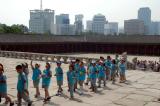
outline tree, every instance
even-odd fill
[[[28,28],[27,27],[23,25],[20,25],[16,24],[18,25],[15,24],[11,26],[7,26],[6,24],[0,24],[0,33],[20,33],[18,34],[24,33],[28,33]]]

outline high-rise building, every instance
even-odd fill
[[[145,34],[148,35],[151,33],[151,12],[150,8],[146,7],[142,8],[141,7],[138,11],[138,19],[144,21],[145,29]]]
[[[151,27],[151,35],[160,35],[160,22],[152,22]]]
[[[125,34],[130,35],[136,35],[134,34],[139,35],[143,35],[145,30],[144,23],[142,20],[136,19],[133,19],[129,20],[125,20],[124,23],[124,30]]]
[[[69,14],[59,14],[61,15],[56,15],[56,24],[70,24]]]
[[[105,16],[101,14],[98,14],[93,17],[92,26],[92,31],[93,33],[104,34],[104,27],[106,23],[107,23],[106,18]]]
[[[90,20],[89,19],[86,23],[86,32],[91,32],[92,30],[92,21]]]
[[[52,27],[52,29],[51,33],[57,35],[75,35],[75,26],[70,24],[69,14],[59,14],[61,15],[56,15],[56,25],[55,23]]]
[[[42,34],[47,33],[51,33],[51,26],[53,26],[54,22],[54,10],[46,9],[44,10],[30,10],[30,14],[29,27],[30,32],[34,33],[38,33]]]
[[[105,27],[104,34],[107,35],[118,35],[118,23],[116,22],[110,22],[106,24],[105,23]]]
[[[84,30],[83,21],[83,15],[81,14],[77,15],[75,15],[75,24],[74,22],[75,28],[75,33],[79,35],[82,34],[83,30]]]

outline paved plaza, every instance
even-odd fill
[[[30,67],[29,66],[30,72],[29,81],[29,87],[30,97],[32,101],[33,99],[33,106],[160,106],[160,102],[156,101],[160,96],[160,73],[153,72],[149,71],[146,72],[137,70],[127,70],[127,82],[123,84],[124,83],[118,83],[118,78],[115,84],[110,83],[112,82],[107,82],[107,87],[101,88],[99,88],[97,93],[90,92],[89,86],[84,86],[84,95],[80,96],[76,91],[75,95],[75,99],[70,101],[69,96],[69,92],[67,91],[66,72],[64,75],[64,83],[63,87],[64,91],[62,95],[60,96],[55,96],[55,95],[57,91],[56,80],[55,76],[52,77],[52,80],[51,85],[49,89],[50,95],[54,96],[50,99],[52,100],[46,104],[43,103],[44,92],[42,88],[40,86],[41,90],[41,94],[42,98],[38,99],[34,99],[35,90],[33,87],[31,76],[32,76],[32,71]],[[15,71],[15,67],[16,65],[21,63],[22,62],[26,62],[30,64],[30,61],[28,60],[17,59],[5,58],[0,57],[0,63],[4,64],[5,72],[6,76],[7,74],[8,88],[8,92],[10,96],[11,96],[13,100],[16,100],[17,90],[16,92],[17,76],[17,72]],[[68,69],[68,64],[62,64],[62,67],[65,73]],[[41,64],[41,69],[43,70],[44,68],[45,62],[39,62],[37,63]],[[52,68],[51,68],[54,75],[54,73],[55,65],[56,64],[52,63]],[[2,105],[4,104],[0,104],[0,106],[4,106]],[[3,99],[2,103],[5,101]],[[23,103],[24,105],[25,106],[25,103]]]

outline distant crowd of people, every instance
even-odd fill
[[[160,61],[155,61],[147,60],[149,61],[145,60],[139,60],[136,58],[134,58],[133,61],[134,69],[144,70],[145,71],[150,70],[156,72],[160,72]]]
[[[116,79],[114,78],[119,77],[119,83],[125,83],[126,79],[126,74],[125,76],[126,70],[126,63],[127,59],[125,55],[120,57],[117,54],[113,60],[109,55],[106,59],[104,57],[100,57],[99,61],[93,60],[89,60],[89,61],[85,67],[83,60],[82,62],[78,59],[73,59],[70,61],[69,66],[67,73],[64,73],[64,69],[61,68],[62,61],[57,61],[56,63],[57,67],[51,67],[50,63],[47,62],[43,71],[40,68],[40,64],[37,63],[33,64],[33,62],[30,63],[32,69],[32,73],[29,69],[27,63],[23,63],[16,66],[15,68],[18,74],[17,87],[17,106],[21,106],[22,100],[23,98],[28,104],[28,106],[32,106],[32,101],[30,98],[28,86],[29,84],[28,80],[28,76],[31,72],[32,74],[33,85],[35,89],[35,98],[39,98],[41,94],[39,88],[40,83],[41,81],[39,80],[42,80],[42,89],[43,87],[45,93],[44,102],[50,101],[51,97],[48,89],[50,86],[52,76],[54,75],[56,78],[58,88],[57,92],[57,96],[62,94],[63,90],[63,88],[64,74],[68,75],[67,76],[68,87],[68,91],[70,94],[70,99],[74,99],[74,92],[78,92],[80,94],[78,95],[83,95],[84,91],[83,86],[89,86],[89,89],[91,89],[91,91],[96,93],[98,88],[101,88],[103,83],[104,88],[105,87],[107,83],[106,82],[111,80],[113,85],[114,83],[115,85]],[[4,75],[4,70],[5,71],[2,64],[0,64],[0,101],[1,103],[1,98],[5,98],[6,99],[5,104],[11,103],[10,104],[10,106],[14,106],[14,103],[8,95],[7,92],[7,77],[8,76]],[[53,70],[54,68],[54,71],[50,71]]]

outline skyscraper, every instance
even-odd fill
[[[52,29],[51,33],[57,35],[74,35],[75,34],[75,30],[74,25],[71,25],[70,23],[69,14],[59,14],[61,15],[56,15],[56,25],[55,23],[52,27]]]
[[[145,34],[148,35],[151,33],[151,12],[150,8],[146,7],[142,8],[141,7],[138,11],[138,19],[143,21],[145,26]]]
[[[101,14],[98,14],[93,17],[92,26],[92,32],[100,34],[104,34],[104,27],[107,22],[105,16]]]
[[[54,25],[54,10],[46,9],[44,10],[30,10],[30,15],[29,26],[29,30],[33,33],[38,33],[42,34],[47,33],[51,33],[51,27],[53,23]]]
[[[151,35],[160,35],[160,22],[152,22],[151,27]]]
[[[109,23],[105,24],[105,29],[104,34],[107,35],[118,35],[118,23],[116,22],[107,22]]]
[[[77,15],[75,15],[75,24],[74,22],[75,28],[75,33],[79,35],[82,33],[84,28],[83,23],[83,15],[81,14]]]
[[[92,30],[92,21],[90,20],[89,19],[86,23],[86,30],[87,32],[91,32]]]
[[[139,35],[143,35],[145,30],[144,23],[142,20],[136,19],[133,19],[129,20],[125,20],[124,23],[124,30],[125,34],[130,35],[135,35],[135,34]]]

